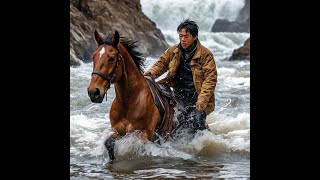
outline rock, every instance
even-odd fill
[[[138,46],[137,50],[141,52],[145,56],[160,56],[169,46],[160,30],[156,26],[156,24],[149,19],[142,11],[140,3],[140,0],[124,0],[120,1],[106,0],[71,0],[70,5],[70,64],[77,65],[77,58],[84,62],[92,62],[91,56],[97,46],[94,36],[94,30],[96,30],[100,33],[105,35],[108,33],[113,33],[116,29],[121,35],[138,41]],[[72,52],[72,50],[74,53],[74,57]]]
[[[225,19],[217,19],[214,24],[211,30],[213,32],[249,32],[249,26],[244,23],[242,23],[234,21],[231,22]]]
[[[211,32],[246,32],[250,33],[250,0],[246,0],[245,3],[244,7],[241,9],[237,18],[236,21],[229,21],[225,19],[217,19],[213,25],[211,29]]]
[[[70,48],[70,66],[79,66],[80,65],[80,61],[76,56],[74,51],[75,50]]]
[[[231,57],[230,56],[229,60],[250,60],[250,36],[244,43],[244,45],[239,48],[234,50]]]

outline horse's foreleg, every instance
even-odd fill
[[[105,146],[108,151],[110,161],[111,163],[114,159],[115,160],[114,152],[115,140],[116,140],[118,135],[117,134],[116,132],[112,130],[109,134],[105,142]]]

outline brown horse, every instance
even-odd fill
[[[101,103],[110,86],[111,83],[114,83],[115,91],[116,95],[112,103],[110,110],[110,116],[111,132],[108,136],[105,145],[109,154],[110,161],[114,161],[114,144],[117,139],[129,132],[140,130],[139,138],[145,141],[153,141],[156,129],[162,122],[162,117],[156,105],[147,81],[143,74],[142,66],[144,61],[142,54],[134,50],[136,41],[130,40],[125,37],[121,37],[116,30],[114,34],[110,34],[103,38],[96,30],[95,32],[95,39],[98,45],[98,46],[92,57],[93,61],[93,70],[90,83],[88,89],[88,94],[92,102],[97,103]],[[167,130],[168,129],[172,129],[173,123],[169,123]]]

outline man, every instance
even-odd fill
[[[161,55],[159,60],[143,75],[150,76],[155,79],[168,71],[167,76],[158,82],[161,84],[165,84],[173,88],[173,95],[179,115],[178,117],[179,123],[178,127],[183,127],[188,128],[194,133],[198,130],[202,130],[207,129],[206,120],[206,116],[210,113],[214,111],[215,103],[215,97],[214,93],[217,81],[217,73],[215,61],[212,53],[198,41],[198,25],[194,21],[187,19],[180,24],[177,28],[177,31],[179,35],[180,43],[170,47]]]

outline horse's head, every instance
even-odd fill
[[[120,62],[121,64],[122,57],[120,54],[120,50],[118,45],[120,40],[120,35],[116,30],[114,34],[110,34],[103,38],[96,30],[94,34],[95,35],[95,39],[98,45],[97,49],[95,51],[92,56],[93,62],[93,71],[91,76],[91,80],[88,89],[88,94],[92,102],[101,103],[107,91],[110,87],[110,84],[116,82],[120,77],[122,72]]]

